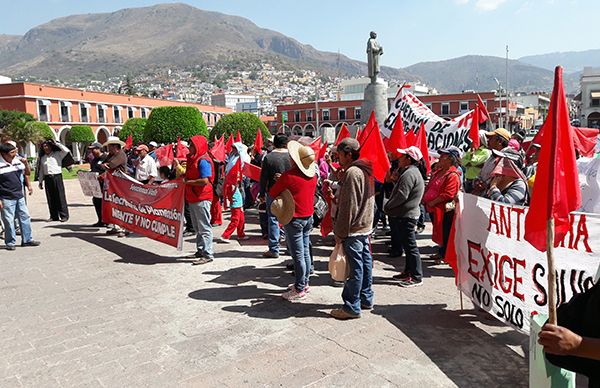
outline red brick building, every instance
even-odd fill
[[[21,83],[0,84],[0,109],[15,110],[32,114],[35,119],[48,123],[55,133],[56,139],[69,146],[67,139],[67,135],[72,125],[86,125],[91,127],[98,141],[102,143],[111,135],[116,135],[125,121],[130,118],[147,118],[153,108],[164,106],[194,106],[201,112],[208,127],[212,128],[223,115],[233,112],[228,108],[178,101],[157,99],[109,93],[94,92],[77,89],[21,82]],[[79,157],[77,147],[73,147],[75,159]]]

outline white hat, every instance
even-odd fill
[[[155,141],[152,141],[148,144],[149,146],[158,147],[158,145]]]
[[[117,144],[123,147],[125,146],[125,142],[121,141],[118,136],[109,136],[107,140],[103,145],[103,146],[107,146],[111,144]]]
[[[302,144],[296,141],[289,141],[287,147],[290,156],[296,165],[305,176],[312,178],[316,174],[315,163],[315,152],[311,147],[302,145]]]
[[[418,147],[414,146],[410,146],[410,147],[403,149],[397,149],[397,152],[401,154],[405,154],[412,158],[414,160],[418,161],[422,159],[423,157],[421,150]]]

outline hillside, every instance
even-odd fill
[[[585,66],[600,67],[600,49],[595,49],[593,50],[564,52],[560,52],[538,55],[526,56],[519,59],[521,62],[551,70],[558,64],[562,65],[566,73],[581,72]]]

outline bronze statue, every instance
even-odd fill
[[[377,76],[380,73],[379,56],[383,54],[383,47],[379,45],[376,40],[377,36],[376,32],[372,31],[370,33],[370,37],[367,43],[368,69],[368,75],[373,83],[376,82]]]

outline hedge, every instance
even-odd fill
[[[177,141],[178,135],[183,140],[189,141],[191,137],[198,134],[207,137],[208,133],[206,124],[200,112],[194,107],[178,107],[171,106],[167,107],[159,107],[152,110],[146,125],[144,135],[144,140],[146,143],[153,141],[160,143],[172,143]]]
[[[91,143],[95,141],[95,136],[91,127],[89,126],[74,126],[69,129],[68,135],[68,141],[72,142],[83,143],[83,144],[87,143]]]
[[[262,132],[263,142],[265,142],[271,135],[264,123],[254,114],[246,112],[242,112],[238,113],[231,113],[222,117],[213,128],[210,134],[210,139],[213,140],[215,136],[219,137],[224,134],[226,139],[232,135],[236,135],[238,130],[240,131],[243,143],[249,146],[254,144],[258,127]]]
[[[125,123],[119,132],[118,136],[123,142],[127,139],[130,134],[132,135],[132,143],[137,144],[143,142],[144,140],[145,127],[146,127],[148,119],[144,118],[129,118]]]

